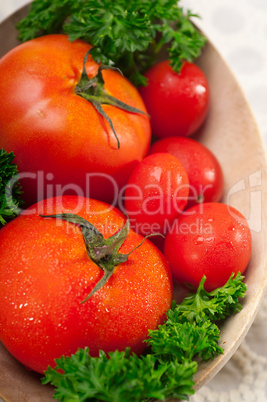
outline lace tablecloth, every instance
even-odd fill
[[[227,62],[241,85],[249,101],[265,143],[267,147],[267,4],[267,0],[181,0],[181,5],[201,15],[202,19],[195,21],[214,44]],[[222,370],[205,386],[200,389],[194,397],[190,398],[190,402],[267,402],[267,295],[262,306],[247,336],[235,354]],[[24,0],[1,0],[0,7],[0,21],[16,9],[28,2]]]

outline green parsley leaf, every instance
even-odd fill
[[[49,367],[42,381],[45,384],[50,383],[56,387],[54,398],[60,401],[106,401],[123,402],[127,401],[136,402],[159,399],[163,400],[170,396],[175,396],[183,399],[192,394],[193,392],[192,388],[193,384],[192,377],[198,367],[195,362],[181,364],[177,362],[172,362],[165,364],[159,364],[156,358],[152,355],[143,356],[140,358],[135,355],[129,355],[128,351],[122,352],[115,351],[107,355],[102,351],[99,352],[99,357],[91,357],[88,348],[83,349],[85,350],[80,349],[70,357],[62,357],[56,360],[57,366],[53,369]]]
[[[204,284],[206,279],[204,276],[200,283],[196,293],[192,293],[185,297],[185,298],[179,307],[180,314],[190,322],[202,319],[201,316],[204,313],[209,320],[214,321],[222,320],[234,313],[236,313],[240,311],[242,307],[238,300],[244,297],[247,287],[243,281],[244,277],[239,272],[236,276],[232,275],[224,286],[216,289],[209,293],[204,288]]]
[[[180,14],[178,18],[178,22],[174,29],[166,19],[161,28],[162,35],[166,43],[170,43],[170,47],[168,48],[170,63],[174,71],[178,71],[181,69],[183,60],[188,60],[186,61],[192,62],[201,54],[201,50],[206,42],[206,38],[197,31],[190,21],[190,17],[195,16],[189,10],[186,15],[183,13],[181,8],[180,10]]]
[[[183,60],[192,61],[200,55],[202,48],[206,42],[206,38],[197,30],[190,20],[191,16],[198,17],[189,11],[185,12],[178,5],[179,1],[175,0],[74,0],[33,0],[28,16],[18,23],[19,40],[26,41],[42,34],[56,33],[62,30],[69,36],[70,40],[81,39],[90,43],[93,47],[91,54],[96,61],[105,65],[116,66],[136,85],[145,85],[146,80],[143,74],[155,61],[163,45],[167,44],[171,66],[179,73]]]
[[[42,35],[47,34],[57,33],[61,31],[62,25],[68,16],[70,15],[82,6],[83,0],[34,0],[31,4],[30,10],[28,16],[20,21],[17,25],[17,28],[19,32],[19,39],[23,42],[30,40],[34,38]]]
[[[12,152],[8,153],[3,149],[0,149],[0,227],[4,225],[7,221],[12,219],[18,215],[20,208],[19,208],[22,204],[22,200],[21,196],[22,192],[20,185],[17,180],[18,178],[18,173],[17,166],[13,163],[14,155]],[[16,181],[13,183],[12,179]]]
[[[174,310],[169,312],[167,322],[156,330],[148,332],[150,337],[146,342],[151,345],[152,351],[160,360],[165,362],[168,361],[191,362],[195,357],[199,357],[205,360],[212,358],[217,355],[223,353],[223,349],[217,345],[220,338],[220,333],[219,328],[208,320],[203,319],[198,325],[187,322],[179,323],[179,312]]]

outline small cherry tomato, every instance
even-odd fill
[[[144,351],[146,345],[143,341],[147,338],[149,329],[156,329],[158,325],[163,323],[166,311],[170,308],[172,300],[172,279],[169,266],[163,254],[148,240],[130,230],[124,234],[123,243],[119,242],[117,236],[115,245],[120,246],[119,253],[128,255],[128,260],[117,264],[109,280],[87,300],[88,296],[103,277],[104,273],[98,264],[102,259],[94,260],[89,257],[80,225],[59,219],[43,217],[42,215],[74,213],[75,219],[82,218],[95,227],[94,231],[88,229],[86,237],[90,240],[91,235],[97,234],[92,244],[98,254],[102,251],[104,260],[110,262],[110,246],[97,246],[97,240],[103,241],[118,233],[125,225],[125,217],[117,210],[102,202],[73,196],[64,196],[49,199],[34,205],[0,230],[0,340],[14,357],[29,368],[41,373],[46,370],[48,365],[55,366],[54,359],[63,355],[68,356],[76,352],[78,348],[89,347],[91,356],[98,356],[100,348],[106,352],[128,348],[138,354]]]
[[[221,166],[215,155],[205,146],[197,141],[190,138],[178,137],[170,137],[156,141],[150,148],[150,154],[161,152],[168,152],[181,161],[188,175],[190,188],[186,209],[200,202],[217,202],[221,200],[224,188],[224,180]]]
[[[243,215],[233,207],[220,203],[205,203],[194,206],[189,209],[174,222],[172,228],[166,237],[164,247],[164,253],[170,265],[174,279],[179,283],[183,285],[188,285],[197,288],[203,276],[206,276],[205,288],[208,292],[224,285],[230,277],[232,273],[244,272],[250,259],[251,253],[251,233],[247,222]]]
[[[134,170],[127,184],[125,194],[125,210],[131,220],[132,226],[136,232],[146,235],[159,232],[164,234],[168,229],[173,219],[183,211],[187,202],[189,190],[189,183],[187,174],[182,164],[172,155],[168,153],[159,153],[157,154],[149,155],[140,162]]]
[[[179,74],[173,71],[167,59],[155,65],[144,74],[148,79],[148,85],[139,89],[151,118],[151,122],[152,132],[154,136],[161,138],[172,136],[189,136],[195,132],[201,125],[206,117],[209,105],[209,89],[206,77],[200,68],[192,63],[186,62],[185,61]]]

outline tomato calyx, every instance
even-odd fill
[[[121,263],[126,262],[130,254],[135,250],[142,245],[146,238],[144,238],[142,242],[134,248],[127,254],[118,253],[120,248],[129,234],[130,226],[129,218],[127,218],[126,222],[122,228],[116,233],[108,238],[105,239],[103,235],[99,232],[97,228],[88,221],[78,215],[69,213],[61,213],[63,214],[47,215],[39,215],[44,218],[54,218],[61,219],[70,223],[76,224],[80,227],[83,237],[88,256],[104,273],[104,274],[87,297],[81,302],[81,304],[85,303],[93,294],[103,287],[115,271],[116,266]]]
[[[95,108],[100,114],[103,117],[107,120],[115,136],[118,146],[118,150],[120,147],[120,142],[111,119],[102,108],[103,104],[115,106],[128,112],[142,114],[148,116],[146,113],[137,108],[131,106],[108,94],[104,87],[105,82],[102,73],[103,70],[107,69],[111,69],[116,71],[122,74],[118,68],[104,65],[99,66],[97,74],[93,78],[89,78],[86,71],[85,66],[87,60],[90,53],[90,49],[86,54],[84,58],[83,65],[83,69],[80,81],[75,88],[75,93],[78,95],[91,102]]]

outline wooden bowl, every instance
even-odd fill
[[[225,193],[223,201],[237,208],[248,220],[252,233],[252,254],[250,263],[246,271],[247,294],[243,302],[243,308],[241,312],[225,321],[222,326],[220,343],[225,352],[213,360],[201,364],[194,378],[196,391],[211,379],[226,363],[236,350],[247,333],[257,312],[263,297],[267,281],[267,212],[265,207],[267,203],[266,168],[266,159],[264,145],[251,111],[243,93],[225,62],[209,41],[198,62],[207,76],[210,85],[211,95],[211,106],[207,120],[195,137],[214,152],[222,165],[225,177]],[[28,371],[7,352],[0,343],[0,396],[6,401],[12,402],[23,401],[31,402],[52,401],[53,390],[51,386],[41,385],[40,375]],[[28,13],[28,5],[19,10],[0,24],[0,57],[18,44],[15,24]]]

